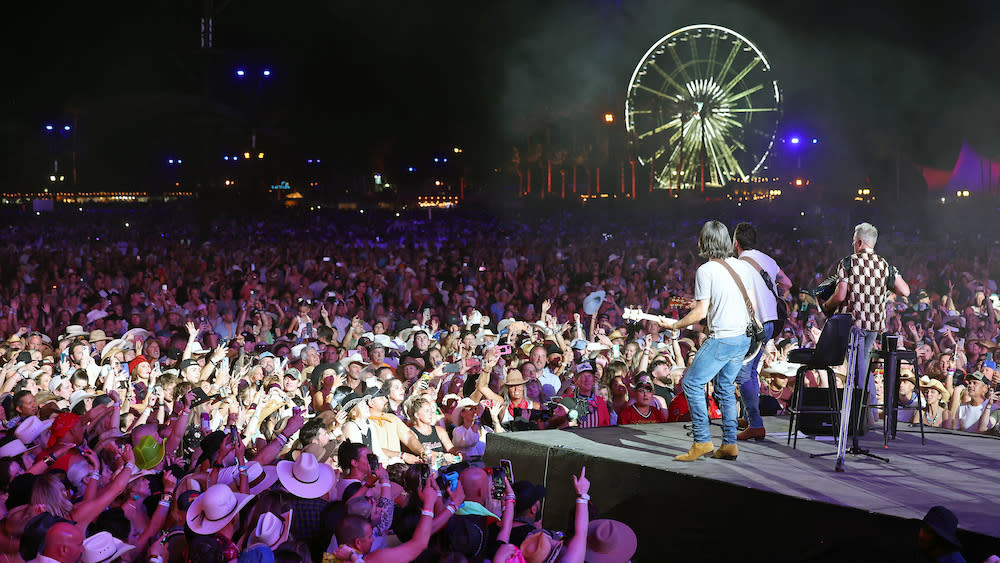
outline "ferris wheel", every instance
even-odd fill
[[[692,188],[704,184],[718,186],[735,179],[746,181],[762,167],[773,144],[781,112],[781,94],[769,63],[759,48],[737,32],[712,24],[700,24],[681,28],[663,37],[646,52],[633,72],[627,91],[625,121],[632,151],[641,163],[652,167],[655,186],[662,188]]]

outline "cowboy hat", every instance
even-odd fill
[[[931,377],[925,375],[920,378],[920,384],[923,390],[936,389],[941,395],[940,403],[948,405],[951,394],[939,380],[930,378]]]
[[[606,297],[606,292],[602,290],[598,290],[591,293],[583,300],[583,310],[586,315],[594,315],[599,309],[603,303]]]
[[[211,351],[203,346],[200,342],[196,341],[193,345],[191,352],[192,355],[201,355],[209,353]]]
[[[121,339],[113,339],[108,342],[103,349],[101,355],[102,362],[115,353],[121,351],[132,349],[132,345]]]
[[[262,515],[250,535],[247,543],[248,547],[257,544],[263,544],[274,550],[288,539],[292,515],[292,509],[283,513],[280,518],[271,512],[267,512]]]
[[[506,318],[501,320],[497,324],[497,332],[502,333],[507,330],[512,323],[516,322],[516,319],[512,318]]]
[[[250,494],[257,495],[270,488],[278,479],[276,468],[272,465],[262,466],[257,462],[251,461],[246,463],[246,470]],[[227,485],[238,481],[239,469],[238,465],[232,465],[224,468],[219,471],[218,482]]]
[[[328,465],[318,463],[314,455],[304,452],[294,461],[280,461],[277,466],[277,474],[282,486],[292,494],[305,499],[317,498],[329,492],[334,480],[334,470]]]
[[[148,339],[151,335],[149,331],[143,328],[134,328],[127,331],[122,337],[123,340],[130,341],[135,341],[136,337],[140,337],[144,341]]]
[[[630,560],[636,551],[637,545],[637,537],[634,531],[627,525],[619,521],[608,519],[601,519],[590,522],[588,527],[587,548],[585,559],[588,563],[622,563]]]
[[[58,340],[61,340],[83,336],[87,336],[89,333],[80,325],[70,325],[66,327],[65,332]]]
[[[512,386],[523,385],[527,383],[522,374],[518,371],[511,375],[509,373],[504,382],[504,386]]]
[[[479,404],[470,398],[466,397],[462,397],[456,404],[452,413],[452,422],[457,426],[461,425],[461,414],[464,408],[469,407],[475,407]]]
[[[152,434],[142,437],[134,450],[135,464],[139,469],[148,470],[158,465],[162,460],[165,454],[165,448],[164,441],[157,441],[154,436]]]
[[[73,410],[80,402],[97,395],[89,393],[82,389],[73,392],[70,397],[70,410]]]
[[[40,420],[37,416],[29,416],[22,421],[17,427],[14,433],[16,437],[25,444],[30,444],[35,441],[42,432],[51,427],[53,420],[51,419],[44,421]]]
[[[95,534],[83,540],[82,544],[84,549],[81,559],[81,563],[102,563],[112,561],[117,559],[124,553],[134,548],[134,546],[125,543],[112,536],[110,532],[103,531]]]
[[[90,331],[87,340],[91,343],[102,341],[108,341],[113,340],[107,336],[104,330],[98,329],[94,330]]]
[[[193,532],[203,535],[212,535],[223,529],[242,509],[249,501],[253,499],[255,495],[235,493],[226,484],[217,484],[210,487],[192,502],[186,513],[186,522]]]
[[[551,537],[545,532],[540,530],[528,536],[520,545],[520,549],[527,563],[542,563],[550,560],[550,556],[557,553],[557,549],[561,548],[562,544],[562,540],[557,540]]]
[[[28,450],[25,445],[20,439],[14,439],[1,446],[0,447],[0,458],[17,456],[22,454]]]
[[[961,548],[961,543],[957,537],[958,520],[955,514],[948,509],[942,506],[933,506],[923,518],[922,523],[930,528],[939,537],[957,548]]]

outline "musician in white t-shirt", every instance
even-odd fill
[[[791,288],[791,281],[772,258],[757,249],[757,231],[750,223],[742,222],[735,227],[733,238],[734,253],[743,261],[748,262],[757,273],[753,278],[753,285],[746,290],[753,293],[758,305],[755,309],[755,315],[764,327],[768,341],[774,336],[775,322],[778,318],[777,309],[777,286]],[[765,437],[766,432],[759,408],[759,385],[758,368],[764,349],[763,345],[756,357],[751,361],[743,365],[735,381],[740,388],[740,396],[744,406],[748,427],[738,435],[738,440],[754,439],[759,441]]]
[[[745,288],[751,288],[756,273],[747,262],[732,257],[733,244],[725,225],[712,219],[703,226],[699,239],[700,256],[709,260],[697,269],[695,284],[695,301],[690,312],[679,320],[663,319],[660,323],[670,329],[682,329],[706,319],[709,337],[698,351],[681,383],[689,405],[694,443],[688,453],[676,456],[678,461],[691,461],[715,451],[713,457],[734,460],[737,456],[737,405],[735,395],[735,381],[751,341],[746,332],[750,320],[745,300],[737,282],[724,264],[733,270]],[[708,412],[705,397],[705,386],[717,377],[716,388],[723,416],[723,445],[716,452],[710,436]],[[748,297],[756,307],[753,293],[748,289]]]

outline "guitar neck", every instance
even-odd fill
[[[636,320],[647,320],[655,322],[659,322],[662,317],[641,312],[635,312],[633,315]]]

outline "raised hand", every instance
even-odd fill
[[[572,476],[573,484],[578,496],[585,495],[588,493],[590,486],[590,482],[585,476],[586,469],[584,465],[578,478],[575,474]]]

